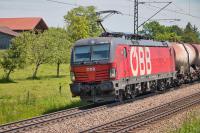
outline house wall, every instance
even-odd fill
[[[14,37],[6,34],[0,33],[0,49],[5,49],[9,48],[10,42],[11,44],[11,39]]]

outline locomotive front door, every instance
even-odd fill
[[[128,54],[127,49],[124,45],[119,47],[118,48],[118,49],[116,53],[117,53],[116,55],[117,71],[117,75],[119,79],[124,79],[128,76],[129,72],[129,69],[127,65],[128,65],[128,59],[127,61],[128,57]]]
[[[128,60],[128,54],[127,49],[125,46],[123,49],[123,68],[124,78],[127,78],[129,75]]]

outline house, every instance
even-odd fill
[[[0,25],[2,25],[7,27],[16,32],[30,31],[34,30],[35,31],[39,31],[37,30],[43,31],[49,28],[48,27],[47,25],[42,18],[38,17],[26,17],[22,18],[0,18]]]
[[[13,31],[7,27],[5,26],[0,26],[0,49],[5,49],[9,48],[10,43],[12,38],[17,36],[20,34],[18,33]]]
[[[5,49],[9,48],[10,43],[12,38],[17,36],[20,35],[21,32],[28,31],[43,31],[48,29],[48,27],[47,25],[42,18],[38,17],[26,17],[24,18],[0,18],[0,49]]]

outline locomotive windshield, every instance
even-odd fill
[[[109,44],[96,44],[98,45],[94,45],[88,46],[90,45],[84,46],[76,46],[74,49],[74,62],[83,62],[94,61],[105,60],[109,59]]]
[[[92,46],[92,55],[91,60],[104,60],[109,58],[109,45],[108,44],[104,44],[102,45],[96,45]]]
[[[82,46],[78,47],[75,47],[75,62],[86,61],[90,61],[91,51],[91,50],[90,46]]]

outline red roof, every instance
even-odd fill
[[[0,18],[0,25],[4,25],[4,26],[8,27],[13,30],[34,30],[39,24],[42,25],[43,30],[44,29],[48,29],[48,28],[46,24],[42,18],[38,17],[28,17],[26,18]],[[40,27],[41,29],[41,26]]]
[[[0,32],[8,35],[14,36],[18,36],[20,34],[18,33],[13,31],[7,27],[3,26],[0,26]]]

